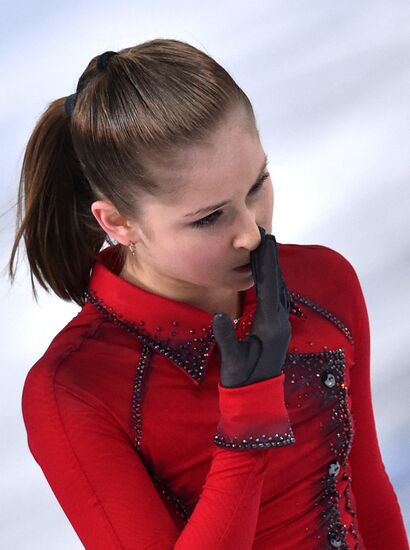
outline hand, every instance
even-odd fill
[[[224,387],[238,387],[255,383],[279,375],[285,359],[291,335],[291,325],[289,320],[290,302],[289,292],[283,279],[277,256],[277,248],[275,236],[266,233],[264,229],[258,226],[261,234],[261,243],[251,254],[251,261],[252,273],[255,283],[257,298],[257,305],[250,334],[241,341],[237,340],[234,326],[229,316],[223,313],[214,314],[212,322],[214,336],[220,349],[221,357],[220,384]]]

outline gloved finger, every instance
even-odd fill
[[[259,271],[258,260],[258,256],[260,252],[260,248],[264,240],[266,233],[265,229],[261,226],[258,226],[259,232],[260,232],[261,240],[257,248],[251,251],[250,255],[252,274],[255,285],[255,289],[256,295],[258,295],[260,278]]]
[[[234,326],[229,316],[223,313],[214,313],[212,321],[212,325],[213,333],[220,349],[222,361],[230,361],[234,360],[238,353],[238,342]]]
[[[276,315],[280,307],[280,301],[279,296],[280,288],[279,267],[277,259],[277,251],[276,240],[274,236],[270,234],[265,234],[264,238],[260,245],[255,251],[254,258],[256,276],[257,296],[257,307],[255,315],[257,316],[258,322],[263,324],[273,322]]]

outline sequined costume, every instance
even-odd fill
[[[212,333],[212,314],[191,305],[151,293],[119,277],[116,245],[103,249],[93,267],[83,308],[55,337],[45,353],[30,369],[23,388],[22,407],[30,450],[83,545],[90,550],[138,549],[241,550],[321,550],[328,549],[405,550],[409,549],[399,503],[383,464],[379,449],[371,401],[369,320],[364,297],[354,267],[339,253],[322,245],[278,244],[278,257],[292,302],[290,316],[292,335],[283,369],[277,377],[240,388],[224,388],[219,385],[220,353]],[[256,305],[255,286],[240,293],[242,314],[236,328],[239,340],[249,332]]]

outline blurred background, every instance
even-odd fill
[[[14,235],[16,193],[24,148],[37,120],[50,101],[74,92],[80,75],[92,57],[106,50],[116,50],[155,38],[176,38],[201,48],[223,65],[249,96],[254,105],[263,145],[269,157],[275,197],[273,232],[280,243],[323,244],[340,252],[351,262],[359,276],[368,307],[371,329],[371,367],[373,403],[383,461],[399,500],[408,531],[410,524],[409,400],[410,358],[410,231],[409,148],[410,5],[407,1],[350,0],[340,3],[319,0],[314,2],[266,0],[246,2],[240,0],[197,3],[180,0],[140,2],[118,0],[114,3],[90,1],[63,3],[1,0],[1,26],[0,153],[1,157],[0,236],[0,287],[3,316],[1,322],[2,364],[0,372],[0,471],[0,547],[10,549],[55,549],[73,550],[83,548],[28,449],[21,411],[21,392],[28,370],[42,356],[52,339],[80,309],[39,289],[39,305],[32,296],[28,264],[21,246],[18,278],[12,288],[5,273]]]

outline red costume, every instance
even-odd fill
[[[102,250],[91,274],[85,306],[55,337],[44,354],[28,372],[23,391],[22,406],[29,447],[68,518],[87,550],[181,549],[198,550],[317,550],[322,549],[405,550],[409,548],[399,504],[383,463],[378,444],[371,399],[369,319],[363,295],[354,267],[339,253],[322,245],[278,244],[278,259],[292,301],[290,316],[292,335],[283,369],[277,377],[239,388],[224,388],[219,385],[220,353],[212,333],[212,314],[191,305],[151,293],[118,277],[121,268],[116,261],[117,245]],[[242,316],[235,329],[239,340],[248,334],[256,306],[255,286],[241,293]]]

